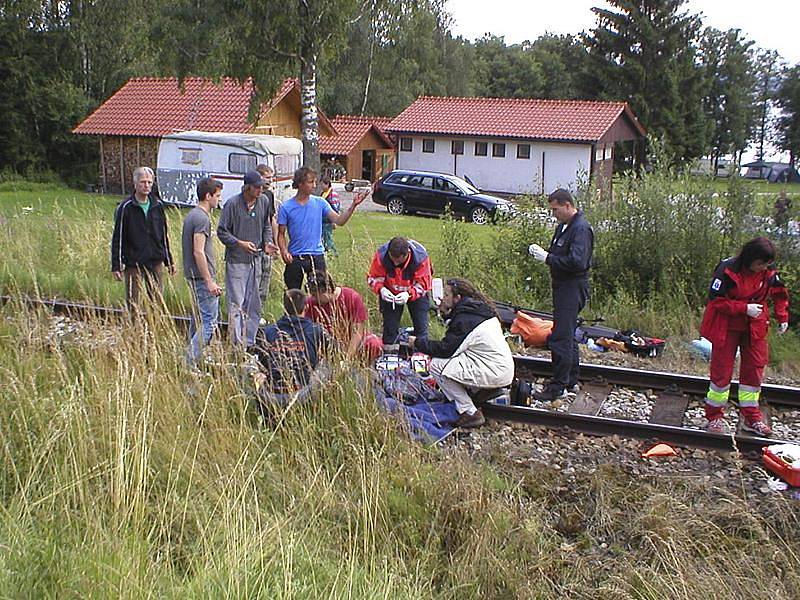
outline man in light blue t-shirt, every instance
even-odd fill
[[[317,184],[317,173],[309,167],[302,167],[295,171],[292,186],[298,191],[295,196],[282,204],[278,213],[278,235],[277,240],[282,259],[285,263],[284,280],[287,289],[301,289],[305,274],[327,270],[322,239],[322,226],[325,219],[339,226],[345,225],[356,209],[366,197],[367,192],[356,194],[348,209],[339,213],[335,212],[327,201],[321,197],[312,194]],[[288,243],[286,237],[287,230],[289,238]]]

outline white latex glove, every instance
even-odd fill
[[[762,312],[763,306],[764,305],[752,303],[747,305],[746,312],[747,316],[752,318],[756,318],[760,316]]]
[[[392,303],[396,303],[396,297],[388,288],[384,287],[380,289],[380,296],[385,302]]]
[[[780,323],[778,327],[778,331],[780,334],[784,334],[788,329],[789,322],[784,322]]]
[[[549,254],[544,248],[537,244],[533,243],[528,248],[528,253],[536,260],[544,262]]]
[[[410,297],[409,293],[404,291],[395,295],[395,303],[398,304],[405,304],[409,301]]]

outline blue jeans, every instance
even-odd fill
[[[226,292],[228,311],[228,327],[230,338],[234,346],[242,346],[246,348],[254,345],[261,315],[261,301],[259,293],[259,284],[261,280],[261,257],[253,257],[250,263],[242,263],[226,262]]]
[[[212,337],[217,325],[219,310],[219,297],[211,295],[204,281],[193,279],[188,281],[191,290],[194,303],[194,308],[189,332],[190,342],[188,352],[188,359],[191,364],[196,364],[202,354],[203,347],[208,344]],[[197,319],[199,315],[201,327],[197,328]]]

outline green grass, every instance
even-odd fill
[[[267,427],[256,418],[247,377],[233,364],[224,345],[213,343],[207,351],[216,364],[203,377],[189,373],[182,362],[185,340],[163,314],[131,327],[91,321],[60,331],[49,314],[11,302],[0,309],[0,597],[341,598],[697,598],[713,590],[714,598],[791,598],[800,596],[798,510],[787,497],[752,498],[685,478],[640,478],[611,465],[569,476],[548,465],[513,462],[487,452],[475,458],[410,442],[402,425],[377,409],[360,373],[334,360],[335,382],[326,388],[322,401],[281,414]],[[110,279],[107,256],[115,198],[78,194],[60,188],[31,186],[0,192],[0,243],[4,256],[0,277],[3,290],[122,304],[122,287]],[[498,249],[496,230],[434,219],[363,213],[335,234],[342,255],[332,263],[339,279],[365,291],[365,274],[374,248],[396,233],[409,234],[427,245],[437,265],[485,265]],[[620,296],[602,301],[656,326],[664,307]],[[169,311],[185,310],[187,292],[180,276],[166,291]],[[173,246],[178,238],[181,212],[170,212]],[[505,232],[504,244],[519,245],[526,232]],[[669,314],[670,323],[678,328],[679,316]],[[791,353],[789,339],[778,352]]]
[[[0,308],[0,440],[0,598],[112,597],[371,598],[503,599],[518,598],[697,598],[714,589],[714,598],[792,598],[800,594],[798,512],[789,499],[740,497],[689,478],[636,478],[611,464],[570,477],[545,464],[512,465],[502,457],[483,456],[479,460],[410,442],[398,422],[379,412],[354,373],[339,366],[322,402],[293,408],[268,427],[258,421],[241,374],[235,367],[210,367],[207,378],[192,375],[181,364],[183,341],[169,320],[157,317],[146,327],[117,328],[89,320],[78,331],[57,336],[49,315],[12,304]],[[211,356],[223,362],[222,348],[211,346]]]
[[[0,274],[0,288],[6,292],[20,291],[37,295],[120,306],[124,303],[123,285],[111,278],[109,249],[114,210],[120,198],[80,193],[47,184],[16,183],[0,185],[0,245],[4,250],[4,259]],[[340,254],[338,258],[329,258],[330,270],[343,284],[356,288],[369,301],[373,296],[366,286],[366,275],[374,250],[395,235],[406,235],[420,241],[429,251],[435,266],[443,257],[441,247],[443,220],[435,218],[391,216],[385,212],[357,212],[345,227],[337,228],[334,235]],[[177,312],[187,313],[190,297],[188,288],[182,276],[181,225],[187,209],[168,210],[170,242],[179,273],[166,281],[165,298],[168,307]],[[283,264],[278,260],[274,261],[270,296],[264,314],[274,317],[282,315],[281,298]],[[476,245],[491,243],[491,229],[460,222]],[[224,247],[215,240],[219,283],[224,281]],[[214,228],[219,217],[217,212],[212,218]]]

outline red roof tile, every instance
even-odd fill
[[[393,119],[387,117],[359,116],[339,115],[332,120],[333,125],[339,136],[320,137],[320,153],[334,155],[348,155],[371,129],[383,140],[387,147],[395,147],[382,129]]]
[[[223,78],[218,85],[206,78],[192,77],[184,79],[184,92],[179,88],[177,78],[153,78],[144,77],[131,79],[73,130],[75,134],[159,137],[168,133],[192,129],[236,133],[250,132],[252,126],[247,119],[253,84],[249,80],[243,84],[231,78]],[[299,81],[295,78],[287,78],[271,101],[269,108],[273,107],[296,88],[299,96]],[[327,126],[331,121],[319,110],[319,121]]]
[[[636,129],[644,135],[644,131],[625,102],[569,100],[427,97],[420,97],[385,127],[389,131],[399,133],[420,133],[504,137],[531,139],[574,141],[597,141],[606,133],[620,115],[626,114]]]
[[[206,79],[191,77],[184,81],[185,92],[181,92],[176,78],[134,78],[129,81],[72,131],[77,134],[125,135],[160,137],[165,134],[190,129],[244,133],[251,129],[247,117],[252,88],[250,83],[241,84],[235,80],[226,78],[221,81],[219,86]]]

